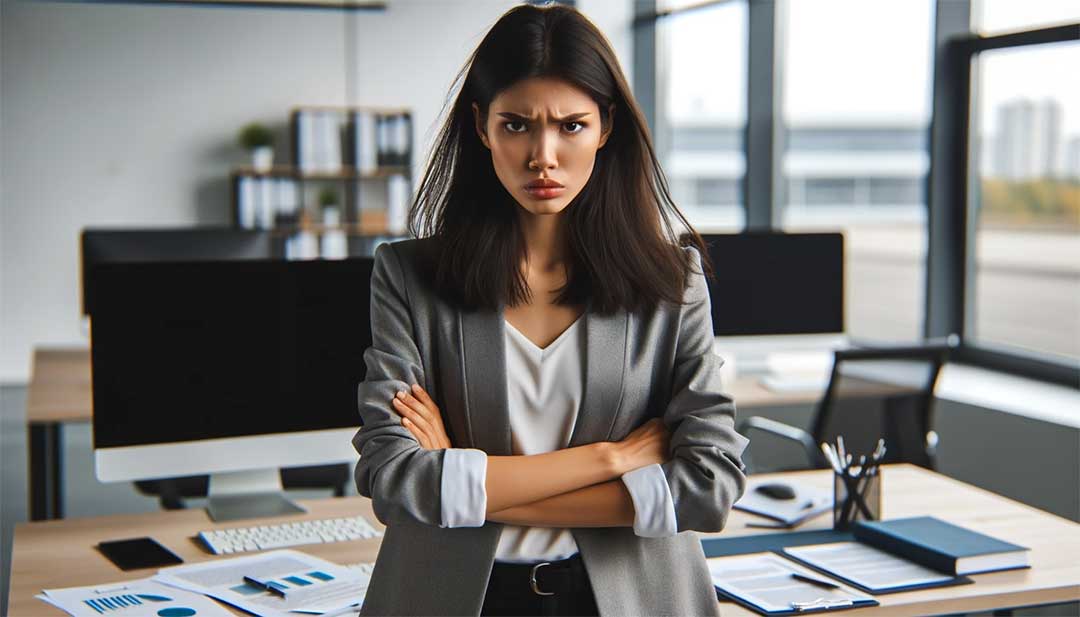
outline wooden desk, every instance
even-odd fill
[[[92,403],[90,356],[88,348],[37,348],[34,352],[31,378],[28,389],[27,407],[29,492],[30,520],[63,518],[62,427],[64,422],[89,422],[92,416]]]
[[[972,575],[975,584],[875,596],[881,606],[842,612],[846,615],[922,615],[973,612],[1080,600],[1080,561],[1076,557],[1080,548],[1080,525],[1068,520],[928,470],[907,463],[882,467],[882,517],[886,519],[931,515],[955,524],[1030,548],[1032,569]],[[760,474],[754,478],[783,478],[831,490],[832,474],[830,470]],[[704,538],[754,535],[764,530],[745,527],[746,522],[760,518],[733,510],[725,531],[718,534],[701,534]],[[757,614],[736,604],[720,603],[724,617],[743,617]],[[827,513],[801,526],[798,530],[831,529],[831,516]]]
[[[66,422],[89,422],[92,418],[91,364],[89,348],[38,348],[34,351],[32,374],[28,390],[27,414],[29,454],[29,485],[30,521],[63,518],[62,438],[62,425]],[[822,393],[818,391],[788,392],[774,392],[761,385],[756,377],[743,377],[736,380],[730,392],[740,410],[773,405],[796,405],[816,402]]]
[[[123,572],[92,547],[103,540],[150,536],[177,554],[188,564],[220,558],[207,552],[196,537],[198,532],[211,529],[325,518],[363,515],[378,529],[385,529],[374,516],[369,498],[354,497],[299,500],[310,511],[305,515],[231,522],[219,525],[210,520],[203,509],[194,509],[25,523],[16,526],[12,551],[12,568],[7,615],[65,615],[66,613],[32,597],[46,588],[81,586],[143,578],[156,573],[156,568]],[[341,564],[375,561],[381,538],[296,547],[304,552]],[[247,615],[244,611],[235,610],[236,615]]]
[[[932,514],[944,520],[1031,548],[1032,569],[975,575],[975,584],[876,596],[882,606],[843,612],[847,615],[917,615],[970,612],[1080,600],[1080,525],[909,464],[883,467],[883,515],[887,518]],[[8,614],[15,615],[62,615],[60,611],[32,597],[43,589],[107,583],[153,575],[154,569],[123,573],[92,548],[100,540],[150,535],[191,563],[220,558],[207,554],[192,537],[199,531],[217,527],[200,509],[19,524],[14,533]],[[302,547],[303,551],[343,564],[375,560],[380,538]],[[269,522],[363,514],[380,529],[372,513],[369,500],[359,497],[302,501],[312,511],[303,517],[265,520]],[[746,522],[761,519],[739,511],[732,511],[725,532],[702,535],[725,537],[775,532],[745,527]],[[824,487],[831,486],[831,471],[812,471],[769,475]],[[732,603],[722,602],[721,611],[725,617],[742,617],[756,614]],[[805,525],[801,529],[827,529],[832,523],[827,513]],[[246,523],[234,522],[221,527],[240,526]]]

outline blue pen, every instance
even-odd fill
[[[284,598],[285,596],[285,591],[269,582],[265,582],[249,576],[244,576],[243,581],[270,592]]]

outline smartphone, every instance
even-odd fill
[[[122,570],[132,570],[178,564],[184,562],[180,557],[150,537],[139,538],[102,542],[97,545],[97,549]]]

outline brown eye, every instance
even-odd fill
[[[575,122],[570,122],[564,123],[564,127],[576,126],[576,129],[567,131],[568,133],[575,134],[581,132],[584,128],[584,124],[579,122]]]
[[[519,121],[511,121],[503,123],[504,128],[511,133],[520,133],[524,132],[524,123]],[[519,125],[522,127],[521,130],[514,130],[511,126],[513,125]]]

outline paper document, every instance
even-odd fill
[[[941,573],[867,545],[856,542],[840,542],[826,544],[783,548],[784,552],[806,563],[831,573],[869,590],[880,591],[903,587],[928,585],[953,581],[955,577]]]
[[[253,555],[162,569],[154,579],[163,583],[210,596],[247,611],[266,617],[296,617],[298,613],[317,614],[329,614],[361,605],[370,580],[370,570],[344,567],[295,550],[278,550]],[[283,593],[274,593],[245,581],[246,577],[269,583]]]
[[[804,610],[837,608],[860,604],[878,604],[872,597],[840,586],[835,589],[828,589],[795,579],[790,574],[796,573],[820,580],[828,580],[823,576],[770,552],[707,558],[713,584],[731,597],[736,598],[766,613],[791,611],[803,606]]]
[[[827,512],[831,512],[833,508],[833,493],[831,489],[821,489],[795,482],[751,478],[743,495],[733,506],[734,508],[769,518],[789,526],[793,526]],[[794,494],[792,499],[779,499],[768,496],[756,490],[759,485],[781,483],[789,486]]]
[[[35,597],[77,617],[98,617],[102,616],[133,617],[155,616],[159,615],[179,617],[197,616],[202,617],[232,617],[232,613],[209,598],[197,593],[169,587],[147,578],[110,584],[47,590]]]

